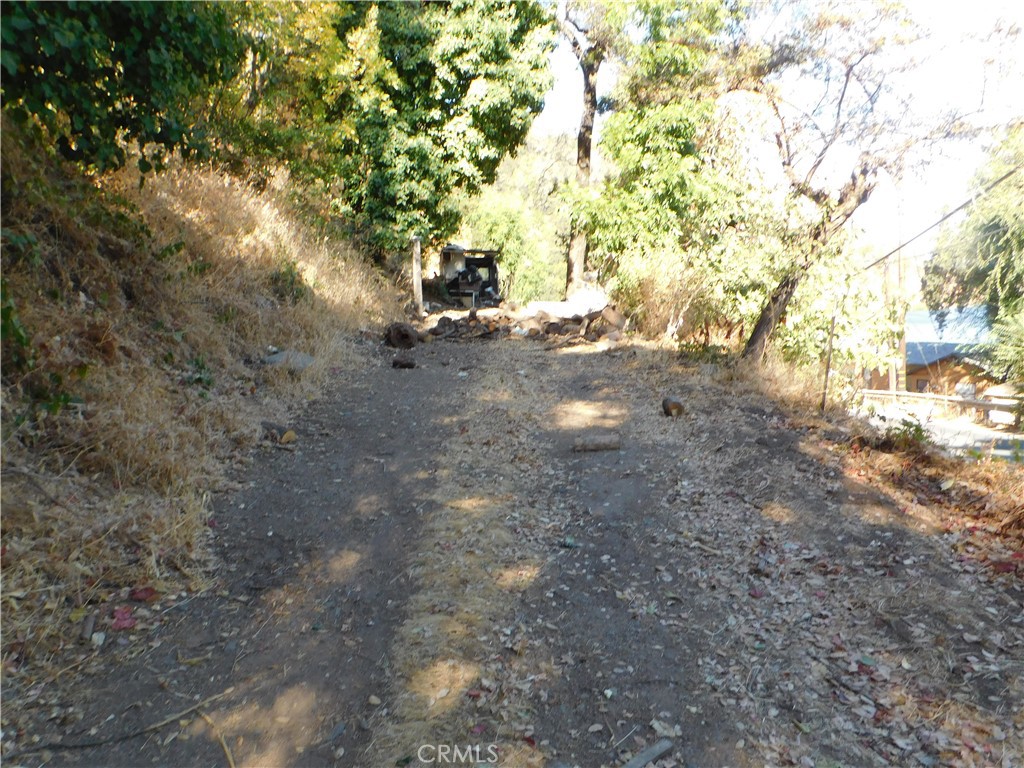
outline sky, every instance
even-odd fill
[[[989,125],[1024,117],[1024,0],[903,0],[917,22],[929,32],[926,41],[918,47],[919,66],[906,86],[914,93],[914,107],[928,114],[951,108],[970,113]],[[853,221],[863,231],[863,242],[880,256],[914,236],[972,195],[971,180],[985,159],[984,144],[977,141],[955,143],[929,157],[929,164],[895,184],[884,180]],[[581,76],[569,47],[561,43],[550,56],[556,80],[532,129],[540,135],[576,134],[582,109]],[[929,256],[937,229],[908,246],[903,255],[915,280],[918,265]],[[1019,29],[1015,41],[997,48],[981,39],[998,24]],[[613,85],[614,71],[602,67],[598,90],[607,93]]]

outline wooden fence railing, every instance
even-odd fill
[[[897,390],[862,390],[862,394],[867,398],[901,400],[911,402],[929,402],[943,403],[964,408],[991,411],[1015,412],[1019,409],[1024,398],[1002,396],[987,400],[974,399],[955,396],[948,396],[929,393],[921,393]]]

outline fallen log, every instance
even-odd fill
[[[574,442],[573,452],[592,452],[612,450],[619,450],[621,446],[620,436],[616,433],[608,433],[604,434],[589,435],[577,437]]]

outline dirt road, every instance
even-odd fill
[[[71,726],[52,721],[40,739],[82,746],[15,758],[12,764],[97,765],[380,766],[466,764],[592,768],[623,765],[645,748],[669,740],[657,766],[838,765],[1024,765],[1024,593],[1020,576],[979,570],[932,524],[899,511],[891,500],[848,475],[843,463],[846,436],[826,426],[799,422],[724,370],[681,364],[665,352],[639,347],[561,346],[510,338],[503,341],[420,345],[415,370],[393,370],[385,350],[296,419],[294,450],[270,447],[216,504],[215,529],[221,563],[212,589],[164,608],[161,627],[122,646],[111,642],[104,672],[84,679],[70,695],[87,716]],[[617,433],[620,450],[573,452],[577,438]],[[668,393],[684,399],[688,412],[676,420],[661,415],[660,402]]]

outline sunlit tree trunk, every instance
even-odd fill
[[[560,2],[558,14],[559,28],[565,40],[569,43],[582,73],[583,85],[583,110],[577,137],[576,179],[579,189],[586,190],[590,184],[594,125],[598,107],[597,78],[599,70],[610,49],[609,38],[602,26],[605,10],[599,2],[577,4]],[[588,240],[585,225],[574,215],[571,221],[567,255],[566,292],[567,297],[583,285],[583,274],[587,270]]]
[[[791,181],[793,193],[813,201],[823,212],[823,218],[808,234],[808,252],[779,283],[765,304],[744,349],[743,357],[760,361],[765,355],[769,341],[785,315],[787,308],[803,278],[857,209],[868,200],[876,184],[876,166],[863,157],[860,165],[839,192],[838,200],[834,200],[825,192],[812,188],[805,182]]]
[[[602,59],[592,48],[578,61],[583,75],[583,111],[577,139],[577,183],[581,189],[589,188],[591,177],[592,139],[597,106],[597,92],[596,85],[597,75]],[[583,283],[583,275],[587,266],[587,232],[575,219],[571,225],[567,259],[566,296],[572,293]]]

